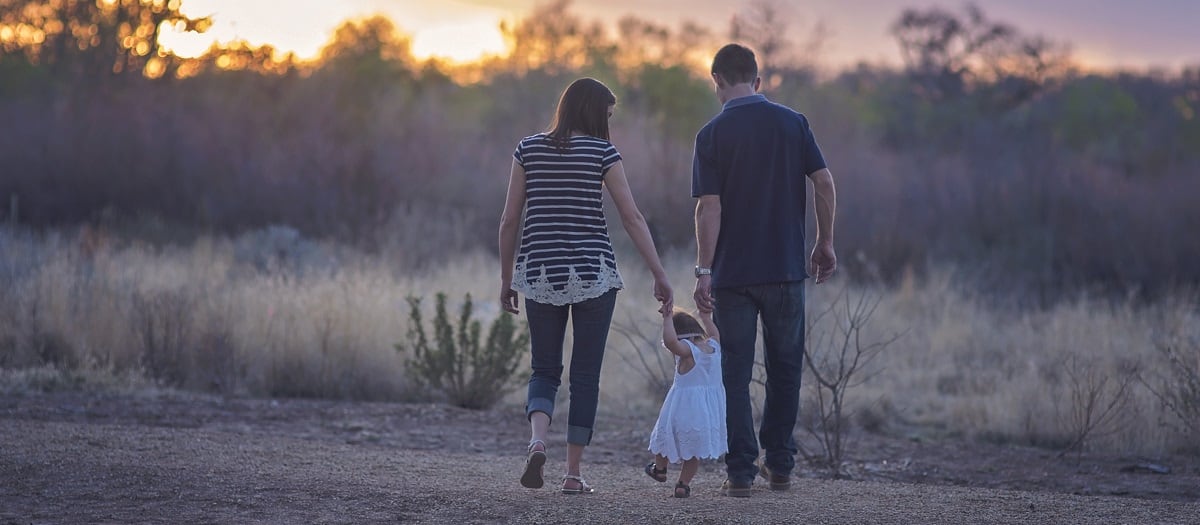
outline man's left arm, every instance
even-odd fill
[[[817,235],[810,263],[810,271],[815,277],[815,283],[820,284],[832,276],[837,266],[837,259],[833,244],[834,236],[834,225],[836,213],[836,188],[831,172],[826,168],[822,168],[807,175],[813,183],[814,191],[814,208],[816,217]]]

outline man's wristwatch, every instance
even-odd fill
[[[699,278],[700,276],[713,274],[711,268],[707,268],[696,266],[694,271],[695,277]]]

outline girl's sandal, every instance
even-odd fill
[[[569,475],[564,475],[561,493],[567,495],[590,494],[595,492],[594,488],[587,484],[585,480],[581,476]],[[567,481],[573,481],[578,483],[579,487],[577,488],[567,488]]]
[[[544,442],[540,440],[534,440],[529,444],[527,459],[524,471],[519,481],[523,487],[534,489],[541,488],[544,484],[544,476],[543,471],[547,456],[545,450],[546,447]],[[541,445],[540,450],[535,450],[536,445]]]
[[[674,491],[673,497],[678,498],[686,498],[690,497],[690,486],[680,481],[676,485]]]
[[[668,470],[664,468],[660,470],[656,467],[655,463],[651,462],[644,467],[644,472],[650,477],[656,481],[661,482],[666,482]]]

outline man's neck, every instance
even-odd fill
[[[747,96],[755,95],[756,91],[751,83],[741,83],[733,85],[722,91],[721,103],[724,104],[735,99]]]

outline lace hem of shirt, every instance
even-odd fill
[[[602,269],[595,280],[583,280],[572,267],[566,283],[556,286],[546,278],[544,268],[540,268],[537,276],[531,279],[531,274],[523,263],[518,263],[514,271],[512,288],[535,302],[557,306],[577,303],[599,297],[610,290],[623,288],[623,283],[617,269],[602,263]]]

